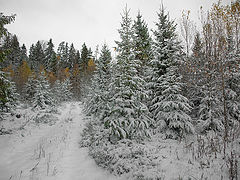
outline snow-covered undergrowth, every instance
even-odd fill
[[[42,174],[48,175],[52,175],[56,174],[56,168],[52,165],[56,161],[62,156],[62,152],[66,146],[66,140],[69,134],[68,129],[62,125],[68,121],[68,114],[62,113],[64,108],[69,109],[70,104],[65,104],[55,111],[59,113],[49,113],[37,111],[32,111],[31,108],[25,108],[19,109],[13,114],[6,114],[3,121],[1,123],[2,128],[8,133],[4,135],[0,136],[0,160],[1,158],[0,167],[0,179],[39,179],[38,176],[42,176]],[[58,152],[60,153],[53,153]]]
[[[89,147],[89,153],[95,160],[98,165],[108,170],[115,175],[119,175],[128,178],[126,179],[147,180],[172,179],[231,179],[231,177],[237,178],[240,177],[240,164],[239,160],[240,156],[240,149],[239,138],[236,138],[233,143],[228,143],[226,148],[225,157],[222,139],[217,133],[210,132],[206,135],[196,135],[190,136],[180,142],[180,141],[169,139],[165,139],[163,135],[159,134],[154,135],[151,139],[147,139],[141,142],[137,142],[133,140],[123,140],[115,142],[108,138],[107,133],[103,128],[101,128],[90,120],[83,134],[82,146]]]
[[[77,180],[81,179],[88,180],[113,180],[117,178],[101,168],[97,166],[93,159],[89,157],[87,148],[79,148],[79,142],[81,138],[80,134],[84,126],[85,122],[83,119],[82,106],[80,102],[71,102],[63,104],[57,108],[56,113],[52,113],[42,117],[45,119],[37,118],[41,121],[36,121],[35,115],[40,113],[35,114],[29,109],[21,109],[18,112],[21,117],[17,118],[15,113],[4,116],[13,119],[7,119],[1,124],[11,133],[9,134],[0,135],[0,180]]]
[[[33,110],[32,107],[28,107],[24,105],[20,106],[18,106],[13,112],[5,113],[2,115],[2,119],[0,121],[0,126],[1,132],[0,130],[0,135],[5,134],[15,134],[20,132],[23,133],[27,126],[38,126],[43,124],[52,125],[56,123],[58,110],[57,109],[37,110]]]

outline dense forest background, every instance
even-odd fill
[[[85,113],[93,119],[89,124],[85,135],[92,149],[92,156],[100,161],[95,155],[103,151],[96,143],[103,142],[111,143],[107,148],[123,140],[135,141],[138,143],[157,134],[163,134],[165,139],[172,139],[181,141],[189,135],[206,135],[210,132],[214,132],[216,137],[221,137],[221,145],[215,146],[213,152],[222,153],[225,159],[228,151],[231,160],[238,164],[236,151],[230,148],[229,144],[239,137],[240,131],[240,25],[240,2],[237,0],[228,5],[222,5],[220,1],[212,5],[211,9],[206,12],[200,9],[201,28],[197,29],[190,17],[190,11],[183,11],[181,19],[179,24],[181,31],[177,32],[177,23],[171,19],[163,6],[159,8],[154,29],[150,31],[140,11],[133,21],[129,14],[130,10],[126,7],[121,15],[122,19],[119,30],[120,40],[116,42],[115,52],[117,57],[112,58],[111,51],[106,44],[94,52],[84,44],[80,50],[75,49],[74,45],[64,41],[59,44],[56,53],[51,39],[47,42],[39,41],[31,46],[28,55],[25,45],[20,45],[17,36],[8,33],[4,26],[14,21],[15,16],[6,16],[0,13],[0,38],[1,66],[0,77],[1,90],[0,98],[1,118],[4,119],[4,113],[11,112],[20,104],[27,104],[34,109],[46,110],[63,101],[74,100],[84,101]],[[230,177],[237,178],[237,168],[233,163],[229,165],[231,170]],[[216,139],[213,138],[210,143],[214,144]]]
[[[196,123],[195,119],[200,123],[203,131],[212,128],[219,130],[225,129],[226,137],[231,126],[239,120],[239,2],[237,1],[225,6],[220,3],[213,4],[211,10],[207,12],[201,11],[201,17],[202,29],[197,30],[190,18],[190,11],[183,11],[180,22],[181,32],[177,35],[175,22],[171,20],[162,6],[159,11],[155,29],[150,32],[140,12],[137,14],[136,20],[132,21],[127,8],[123,11],[121,26],[119,32],[121,41],[116,41],[117,46],[115,50],[117,54],[116,59],[112,60],[111,52],[105,43],[100,53],[97,46],[95,53],[83,43],[81,50],[75,49],[74,45],[64,41],[59,44],[55,53],[53,41],[39,41],[31,45],[28,55],[25,45],[20,45],[17,35],[11,35],[3,26],[14,21],[16,15],[6,16],[1,13],[1,113],[10,110],[17,101],[34,103],[53,104],[53,96],[57,96],[59,86],[69,92],[69,97],[79,100],[88,94],[90,98],[88,106],[89,113],[93,114],[103,110],[114,98],[116,102],[111,102],[113,107],[118,104],[122,104],[122,110],[118,109],[120,116],[126,115],[136,120],[140,117],[147,120],[136,122],[136,126],[142,126],[128,129],[147,129],[152,122],[161,123],[156,126],[166,126],[170,129],[179,133],[192,132],[192,124]],[[120,123],[119,127],[114,124],[114,129],[118,129],[119,136],[123,136],[122,125],[126,123]],[[44,96],[49,102],[39,99],[42,91],[46,91]],[[110,118],[113,110],[107,108],[108,114],[103,116]],[[171,113],[176,112],[181,114],[174,114],[170,119]],[[47,87],[36,87],[43,84]],[[133,133],[128,131],[124,136]],[[109,97],[103,98],[107,93]],[[163,117],[164,121],[158,121]],[[179,42],[180,37],[184,40]]]

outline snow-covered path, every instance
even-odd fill
[[[86,148],[79,148],[80,134],[83,130],[84,124],[82,112],[82,106],[78,103],[69,103],[60,109],[60,113],[58,116],[58,122],[52,126],[41,126],[30,131],[24,134],[24,137],[20,136],[0,136],[0,180],[26,180],[69,180],[113,180],[118,178],[111,175],[96,165],[94,161],[88,155]]]

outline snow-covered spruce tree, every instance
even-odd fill
[[[143,98],[142,96],[142,100],[149,108],[149,96],[148,98],[149,92],[149,85],[148,83],[151,77],[149,75],[151,74],[151,70],[150,61],[153,57],[152,44],[152,40],[149,34],[147,25],[145,21],[143,20],[142,16],[139,11],[137,17],[134,23],[133,28],[134,32],[133,37],[133,46],[134,50],[133,51],[135,59],[139,62],[137,67],[138,75],[145,81],[144,83],[145,85],[143,90],[144,94]]]
[[[52,41],[52,39],[50,39],[47,44],[47,46],[45,50],[44,51],[45,58],[44,59],[44,66],[47,71],[51,71],[53,69],[51,69],[52,67],[51,66],[54,61],[55,61],[56,55],[55,51],[54,50],[54,45]]]
[[[221,103],[219,98],[219,94],[217,94],[217,87],[214,83],[209,77],[208,79],[209,81],[204,85],[200,88],[202,96],[199,107],[199,114],[198,127],[198,131],[203,133],[209,130],[215,130],[220,131],[224,129],[224,127],[222,121],[222,109],[220,105]]]
[[[10,94],[9,92],[8,102],[6,103],[8,110],[8,111],[12,111],[13,112],[16,108],[18,104],[19,106],[20,100],[19,102],[20,98],[20,95],[18,94],[15,82],[11,81],[9,81],[10,83],[10,88],[9,90]]]
[[[38,81],[36,79],[32,74],[28,79],[28,80],[24,86],[23,89],[23,96],[24,96],[23,98],[25,102],[31,104],[33,100],[33,98],[36,92],[36,86]]]
[[[165,13],[163,6],[162,6],[158,14],[158,22],[156,23],[157,29],[153,32],[155,37],[153,46],[154,48],[154,56],[155,56],[151,62],[152,67],[152,71],[151,78],[152,76],[151,86],[152,90],[151,95],[151,110],[156,123],[155,124],[158,130],[168,133],[165,135],[170,138],[175,138],[180,137],[188,133],[193,133],[193,128],[191,122],[191,118],[188,114],[191,109],[188,99],[182,95],[182,88],[184,84],[181,81],[181,76],[179,75],[177,66],[180,61],[180,53],[181,47],[178,42],[176,32],[175,34],[176,26],[174,22],[169,20],[169,15]]]
[[[33,69],[37,72],[41,71],[40,70],[41,65],[44,65],[44,53],[42,45],[40,41],[37,41],[36,45],[32,45],[30,48],[29,55],[29,64],[30,64],[32,69]]]
[[[71,84],[69,79],[65,79],[62,83],[60,80],[56,80],[52,89],[53,99],[56,104],[58,104],[62,102],[70,101],[72,99]]]
[[[153,113],[156,120],[157,129],[161,131],[166,133],[166,138],[173,138],[184,137],[186,134],[195,132],[192,124],[192,118],[188,115],[191,111],[190,101],[184,96],[182,94],[182,89],[184,85],[181,81],[181,75],[178,74],[176,65],[172,65],[167,69],[167,72],[159,78],[159,84],[161,95],[157,98],[157,102],[153,104],[152,108],[154,109]]]
[[[7,53],[7,57],[6,58],[8,59],[6,59],[12,66],[14,70],[20,65],[22,64],[21,54],[21,50],[20,48],[18,39],[16,35],[11,35],[10,33],[9,37],[10,35],[10,41],[9,46],[10,44],[8,51],[9,49],[9,53]]]
[[[63,97],[62,90],[62,84],[60,80],[56,80],[54,83],[54,84],[52,88],[53,96],[53,100],[55,104],[59,104],[62,100],[63,99],[62,95]]]
[[[72,99],[73,95],[71,91],[72,84],[71,83],[69,78],[65,79],[61,84],[61,87],[63,96],[62,97],[62,101],[70,101]]]
[[[19,102],[19,94],[17,92],[16,88],[15,83],[9,80],[6,76],[4,72],[0,71],[0,109],[1,107],[0,112],[8,112],[14,109]]]
[[[139,11],[136,20],[134,21],[133,30],[134,31],[133,38],[133,51],[135,58],[136,59],[140,60],[140,67],[137,68],[141,75],[145,76],[149,67],[149,62],[153,57],[152,44],[152,40],[149,34],[148,29],[146,22],[142,19],[142,16]]]
[[[139,60],[134,59],[133,46],[133,33],[132,21],[129,16],[130,11],[126,8],[123,13],[122,18],[121,27],[118,31],[120,35],[120,41],[116,41],[118,54],[117,57],[117,63],[114,70],[115,71],[114,76],[110,85],[111,98],[110,99],[110,107],[109,116],[104,119],[106,128],[109,128],[112,136],[110,137],[117,137],[117,139],[130,138],[128,139],[137,138],[141,138],[149,134],[148,128],[151,120],[148,115],[148,108],[141,102],[141,98],[143,95],[144,84],[144,80],[138,75],[137,67],[139,66]]]
[[[62,41],[59,45],[57,49],[57,57],[60,58],[59,65],[60,67],[65,68],[67,67],[69,58],[69,50],[68,43],[64,41]]]
[[[68,59],[69,57],[67,67],[69,67],[71,69],[75,66],[73,65],[77,63],[76,54],[76,49],[74,47],[73,42],[70,46],[69,53]]]
[[[33,97],[32,106],[33,110],[44,110],[51,111],[53,106],[54,106],[53,100],[52,98],[52,94],[50,90],[50,85],[44,74],[44,72],[41,72],[36,82],[36,87],[35,92]]]
[[[8,110],[8,103],[15,99],[14,95],[13,97],[11,86],[11,82],[7,79],[6,74],[2,71],[0,71],[0,120],[4,111]],[[4,37],[8,36],[8,31],[5,27],[5,25],[12,23],[15,19],[15,15],[11,16],[6,16],[2,14],[4,13],[0,13],[0,41],[2,41]],[[7,50],[3,49],[3,48],[0,44],[0,68],[2,68],[3,62],[4,61],[5,61],[7,53]]]
[[[105,44],[104,44],[101,51],[99,59],[96,59],[95,64],[96,62],[96,68],[95,73],[93,77],[92,82],[87,100],[85,104],[85,108],[88,115],[92,115],[100,119],[101,120],[108,116],[109,110],[109,104],[108,106],[109,98],[109,86],[111,74],[111,65],[110,63],[112,59],[111,53],[107,45]]]

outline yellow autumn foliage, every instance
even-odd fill
[[[18,69],[18,73],[20,80],[22,83],[26,83],[28,79],[32,74],[32,73],[31,69],[26,61],[23,61],[23,62],[19,68]]]
[[[89,72],[93,72],[95,70],[96,64],[95,64],[93,59],[92,58],[88,61],[88,65],[87,70]]]

